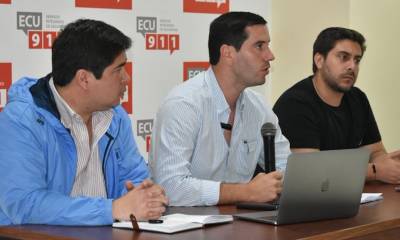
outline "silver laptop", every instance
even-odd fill
[[[351,149],[347,150],[338,150],[324,151],[309,153],[294,153],[289,156],[285,173],[283,190],[279,202],[279,209],[274,211],[253,212],[233,215],[238,218],[277,225],[338,218],[343,218],[355,216],[358,211],[369,159],[369,151],[365,149]]]

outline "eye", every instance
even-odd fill
[[[348,60],[349,58],[348,54],[341,53],[337,55],[339,56],[337,57],[341,60],[340,61],[344,62]]]
[[[119,67],[115,69],[114,72],[115,74],[119,74],[123,73],[123,67]]]
[[[255,44],[255,48],[259,50],[262,50],[263,49],[265,44],[262,42],[258,42]]]

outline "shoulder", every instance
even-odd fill
[[[260,125],[266,122],[271,122],[276,125],[278,124],[278,119],[276,115],[273,111],[271,106],[268,102],[265,96],[251,89],[246,88],[242,94],[243,96],[241,110],[243,113],[242,117],[249,123],[253,123],[257,126],[262,126]]]
[[[29,128],[37,124],[37,119],[41,119],[44,121],[43,115],[47,116],[47,111],[36,106],[34,102],[31,94],[29,90],[37,81],[37,79],[29,78],[24,77],[20,79],[11,86],[8,92],[8,101],[5,107],[1,113],[0,112],[2,122],[12,122],[17,125],[21,126],[25,125]]]
[[[366,101],[366,100],[368,101],[367,95],[359,88],[355,86],[351,88],[351,90],[346,93],[346,96],[353,99],[357,99],[362,101]]]
[[[198,109],[206,102],[210,100],[212,97],[211,89],[206,80],[206,72],[201,72],[194,77],[178,85],[171,90],[163,101],[161,105],[160,104],[160,109],[167,108],[172,108],[174,109],[186,106],[187,107]]]
[[[32,130],[36,129],[31,127],[37,126],[36,122],[44,122],[39,119],[42,119],[40,115],[30,103],[22,102],[13,102],[8,104],[0,114],[0,126],[10,128],[11,131],[12,126],[15,128],[19,128],[22,132],[23,128]]]
[[[118,105],[114,107],[113,108],[114,113],[117,118],[121,118],[126,119],[124,118],[129,118],[129,116],[125,109],[123,108],[121,104]]]
[[[258,110],[271,110],[271,106],[269,105],[265,96],[259,93],[252,89],[251,89],[248,88],[243,91],[243,101],[247,108],[249,107],[254,108]]]
[[[13,83],[8,91],[8,98],[9,96],[8,102],[17,101],[33,102],[32,96],[30,92],[30,88],[38,82],[36,78],[24,77],[14,82],[16,83]]]
[[[351,90],[345,93],[345,97],[350,106],[351,110],[356,112],[361,113],[361,111],[365,113],[368,112],[372,112],[371,107],[367,96],[362,90],[357,87],[353,87]]]
[[[194,77],[190,79],[189,79],[173,88],[168,94],[166,99],[177,97],[192,99],[199,95],[203,95],[207,92],[208,88],[208,86],[206,82],[206,72],[201,72]]]
[[[282,94],[279,99],[291,99],[306,100],[311,99],[311,96],[313,96],[315,91],[313,88],[311,77],[304,79],[296,83]]]
[[[131,119],[128,114],[122,106],[123,105],[118,105],[114,107],[113,108],[113,116],[111,124],[109,128],[109,130],[111,133],[115,133],[120,132],[120,129],[130,130],[129,131],[124,131],[124,134],[131,132],[132,122],[131,124]]]
[[[13,148],[21,147],[27,151],[27,145],[33,145],[38,149],[45,149],[53,144],[52,140],[56,133],[57,119],[50,113],[43,109],[37,107],[33,102],[14,101],[7,104],[7,106],[0,114],[0,130],[1,134],[0,141],[6,140]]]
[[[302,105],[310,107],[316,104],[317,100],[316,96],[315,91],[312,84],[312,76],[309,77],[298,82],[288,89],[279,97],[274,106],[274,110],[278,110],[287,108],[293,106]]]

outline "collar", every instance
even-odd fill
[[[50,89],[53,94],[56,105],[59,112],[61,121],[66,128],[70,129],[74,118],[80,118],[80,117],[68,104],[59,94],[54,84],[54,82],[52,78],[49,81],[49,83]]]
[[[71,129],[73,123],[77,120],[82,120],[81,116],[72,109],[68,104],[59,94],[55,86],[52,77],[49,81],[50,89],[53,94],[56,105],[58,110],[60,114],[60,119],[62,123],[66,128]],[[104,111],[99,111],[92,113],[92,117],[99,118],[97,119],[109,118],[110,123],[113,116],[113,109],[109,109]]]
[[[218,115],[220,115],[224,113],[229,113],[230,111],[231,110],[223,92],[215,76],[214,72],[210,66],[207,71],[207,76],[206,80],[211,89],[212,95],[215,101],[217,107]],[[241,92],[237,100],[236,101],[236,111],[239,112],[243,111],[245,100],[244,100],[245,91]]]
[[[209,67],[206,73],[207,78],[206,79],[207,84],[210,86],[211,91],[216,103],[218,114],[220,114],[231,111],[230,110],[230,108],[223,93],[221,88],[211,67]],[[236,102],[236,110],[241,112],[242,111],[244,107],[245,91],[243,91],[239,96]]]
[[[51,113],[53,115],[58,119],[60,119],[60,115],[57,108],[51,89],[50,91],[49,80],[51,79],[52,75],[51,73],[44,77],[37,80],[35,84],[32,85],[29,89],[35,105],[44,110]]]

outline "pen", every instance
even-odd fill
[[[136,218],[133,214],[130,214],[130,219],[132,224],[133,230],[138,231],[140,231]]]

